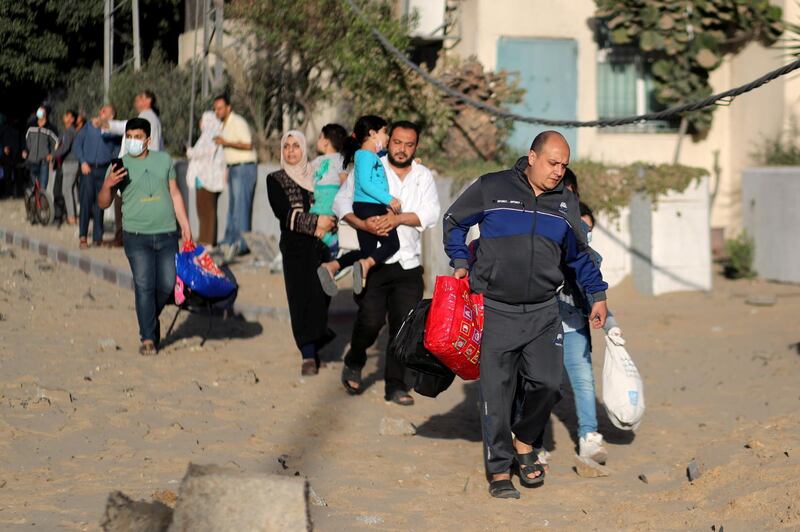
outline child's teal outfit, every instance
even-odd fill
[[[368,150],[360,149],[355,152],[354,159],[354,177],[355,177],[353,202],[387,205],[394,199],[389,192],[389,186],[383,165],[376,154]]]
[[[320,156],[313,160],[311,164],[313,170],[314,200],[310,210],[311,213],[333,216],[333,203],[341,183],[339,175],[343,170],[343,157],[339,152]],[[334,233],[328,232],[321,239],[329,248],[338,245],[338,236]]]

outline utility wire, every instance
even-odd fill
[[[383,34],[379,32],[353,0],[343,0],[361,21],[369,27],[372,34],[397,62],[415,72],[446,95],[482,111],[500,118],[521,122],[557,127],[573,128],[588,127],[613,127],[639,123],[647,121],[661,121],[680,116],[686,113],[697,111],[716,104],[729,105],[733,98],[754,90],[778,78],[800,69],[800,59],[767,73],[751,82],[710,96],[704,99],[671,107],[661,111],[626,117],[586,121],[570,120],[560,120],[523,116],[498,108],[471,97],[449,86],[414,63],[391,43]]]

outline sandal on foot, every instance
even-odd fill
[[[342,384],[350,395],[358,395],[362,393],[361,369],[352,368],[344,365],[342,372],[341,379]],[[349,381],[357,382],[358,386],[356,387],[352,386]]]
[[[149,342],[143,342],[140,346],[139,350],[139,354],[143,356],[153,356],[157,355],[157,350],[154,344]]]
[[[324,266],[319,266],[317,269],[317,275],[324,293],[331,297],[335,297],[338,292],[338,288],[335,280],[328,269]]]
[[[514,486],[510,479],[505,479],[501,480],[495,480],[490,482],[489,489],[490,496],[497,498],[516,499],[520,499],[520,493]]]
[[[318,370],[318,365],[315,359],[308,359],[303,361],[301,368],[301,376],[310,376],[317,375],[319,371]]]
[[[410,406],[414,405],[414,399],[408,392],[401,390],[396,390],[389,395],[385,396],[385,400],[404,406]]]
[[[84,250],[88,249],[88,243],[86,238],[80,238],[79,243],[79,249]]]
[[[522,484],[527,487],[535,487],[540,485],[544,482],[546,473],[544,464],[539,463],[537,452],[522,454],[516,453],[516,459],[518,466],[519,477]],[[528,475],[539,472],[538,476],[532,477]]]

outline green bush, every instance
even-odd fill
[[[605,213],[613,219],[618,217],[622,208],[629,205],[634,194],[642,193],[655,202],[659,196],[671,191],[682,192],[695,180],[709,173],[701,168],[667,164],[655,164],[640,162],[624,165],[613,165],[585,159],[579,159],[571,163],[570,167],[577,177],[581,195],[581,200],[591,207],[596,214]],[[510,167],[516,162],[518,155],[505,151],[494,161],[450,159],[439,156],[427,160],[422,152],[423,163],[437,170],[440,175],[454,178],[453,189],[457,191],[480,175]]]
[[[735,279],[756,277],[756,273],[753,269],[753,265],[755,246],[753,239],[748,234],[744,230],[737,238],[725,240],[725,249],[728,256],[727,264],[725,266],[725,276]]]
[[[789,130],[785,132],[779,132],[772,136],[767,136],[763,138],[761,142],[757,144],[756,148],[750,155],[757,164],[765,166],[800,166],[800,129],[797,124],[793,119]]]

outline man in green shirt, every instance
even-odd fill
[[[117,190],[121,191],[123,203],[122,212],[124,249],[132,271],[135,290],[135,305],[141,340],[140,355],[155,355],[160,338],[159,315],[170,298],[176,279],[175,256],[178,251],[178,225],[184,242],[191,241],[192,237],[184,202],[176,181],[175,171],[168,153],[149,150],[151,127],[147,119],[135,118],[126,122],[124,139],[126,154],[122,159],[123,167],[111,165],[98,196],[98,204],[102,210],[109,207]]]

